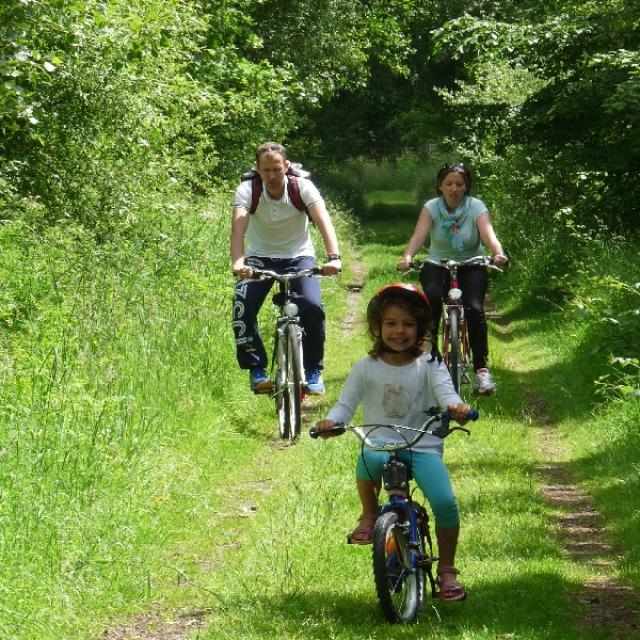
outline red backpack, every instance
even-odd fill
[[[286,173],[288,178],[287,183],[287,190],[290,201],[296,209],[308,214],[308,209],[303,200],[300,194],[299,184],[297,178],[302,177],[306,178],[311,175],[297,163],[291,163]],[[263,189],[262,179],[256,170],[252,169],[242,175],[242,181],[251,180],[252,184],[252,201],[249,213],[254,214],[258,206]]]

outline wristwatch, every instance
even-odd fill
[[[340,260],[341,259],[339,254],[336,253],[332,253],[327,256],[329,261],[338,260]]]

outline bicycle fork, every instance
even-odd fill
[[[299,317],[294,317],[282,316],[277,319],[274,341],[274,349],[271,367],[271,373],[275,368],[275,383],[273,392],[270,397],[275,398],[284,394],[286,387],[290,382],[288,379],[288,360],[290,357],[289,350],[288,331],[300,331],[300,344],[302,337],[302,330],[299,324]],[[301,371],[299,372],[302,385],[306,384],[306,381],[301,356],[300,361]]]
[[[386,550],[388,555],[395,552],[400,566],[410,574],[420,570],[424,571],[429,577],[433,592],[435,588],[435,582],[432,571],[432,565],[438,558],[433,555],[433,546],[428,524],[428,514],[423,506],[414,502],[405,496],[396,495],[392,494],[388,505],[383,509],[383,513],[394,511],[398,514],[402,521],[397,524],[392,536],[387,543],[388,547]],[[427,546],[423,551],[419,542],[421,535],[425,539]]]

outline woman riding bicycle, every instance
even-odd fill
[[[347,378],[338,402],[316,426],[320,435],[338,422],[349,422],[362,400],[364,423],[397,424],[418,428],[423,424],[427,410],[435,406],[449,409],[454,419],[463,423],[472,409],[462,401],[454,389],[447,369],[434,353],[424,353],[423,343],[431,328],[431,312],[428,299],[416,286],[397,282],[382,288],[371,298],[367,310],[369,332],[374,344],[368,356],[355,364]],[[456,577],[458,572],[454,563],[459,530],[459,511],[443,458],[443,439],[426,434],[412,449],[404,449],[398,456],[410,463],[413,477],[430,504],[435,517],[439,556],[438,575],[440,599],[447,601],[462,600],[466,594]],[[363,510],[358,525],[348,538],[354,544],[369,544],[378,514],[378,497],[383,466],[388,458],[388,453],[364,449],[357,461],[356,483]],[[394,430],[376,431],[376,439],[397,440],[398,436]]]
[[[436,180],[436,190],[438,197],[428,200],[421,210],[413,233],[405,248],[402,259],[397,263],[397,270],[404,271],[410,268],[412,258],[430,235],[431,239],[428,255],[432,260],[446,259],[463,260],[484,254],[482,244],[491,252],[493,263],[497,266],[505,265],[508,260],[492,226],[487,208],[482,201],[471,196],[472,179],[469,170],[461,163],[447,163],[440,168]],[[488,333],[485,315],[484,302],[488,281],[486,269],[481,265],[461,267],[458,272],[459,280],[469,331],[469,339],[477,382],[476,392],[483,395],[493,394],[496,388],[488,369]],[[446,269],[428,264],[421,269],[420,282],[432,305],[434,318],[434,340],[437,340],[438,328],[442,311],[442,301],[449,274]]]

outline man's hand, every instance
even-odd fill
[[[232,266],[232,270],[235,275],[241,278],[251,278],[253,274],[253,269],[244,263],[244,257],[234,262]]]
[[[336,260],[331,260],[325,263],[322,267],[322,274],[328,276],[336,275],[341,272],[341,259],[334,259]]]

